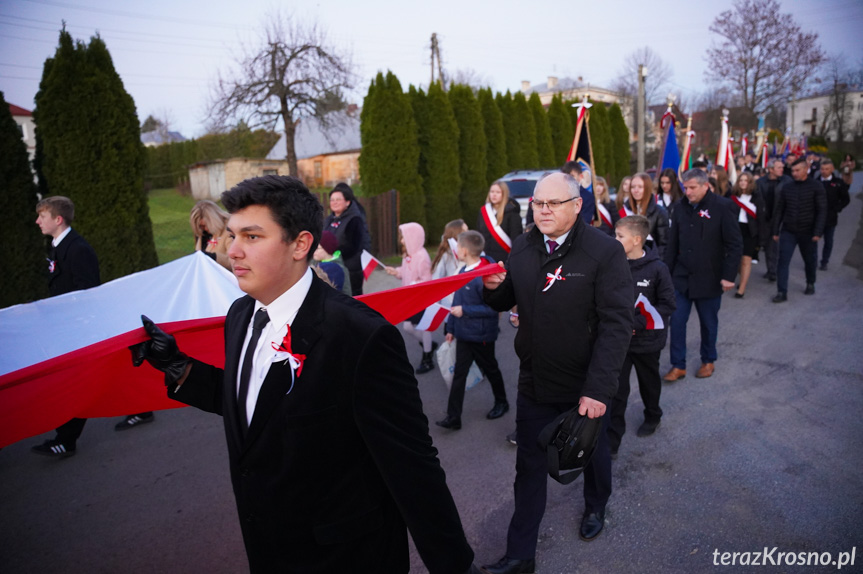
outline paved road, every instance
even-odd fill
[[[540,533],[537,567],[542,574],[707,572],[715,570],[714,552],[753,552],[775,547],[781,552],[849,552],[856,546],[856,563],[842,571],[863,572],[863,418],[863,355],[860,351],[863,286],[855,270],[840,264],[860,221],[863,202],[856,198],[840,217],[833,263],[828,272],[819,272],[816,296],[805,298],[802,260],[795,254],[787,304],[771,304],[775,286],[762,279],[763,265],[755,268],[749,290],[741,301],[726,294],[720,314],[719,358],[715,375],[706,381],[691,377],[663,388],[663,427],[651,438],[636,438],[633,431],[641,422],[641,401],[635,389],[629,403],[627,434],[614,468],[615,491],[609,504],[606,530],[592,544],[578,540],[577,529],[582,510],[581,481],[566,487],[550,482],[548,508]],[[222,424],[218,417],[186,408],[158,413],[156,423],[121,433],[112,431],[116,419],[89,420],[75,457],[58,462],[29,454],[29,447],[51,435],[25,440],[0,451],[0,569],[2,573],[182,572],[244,572],[248,571],[230,486]],[[480,563],[494,562],[504,551],[506,527],[511,516],[515,450],[503,437],[514,428],[514,412],[492,422],[483,417],[493,402],[489,388],[481,386],[467,393],[462,431],[430,428],[469,539]],[[436,421],[445,411],[446,389],[438,373],[418,377],[427,417]],[[517,363],[512,350],[513,329],[502,319],[498,354],[513,403]],[[691,318],[689,335],[690,371],[698,367],[697,318]],[[768,572],[809,572],[811,567],[774,566]],[[380,272],[373,278],[375,290],[395,285]],[[419,362],[419,346],[407,344],[413,363]],[[426,571],[413,551],[412,572]],[[667,350],[662,357],[662,370],[668,369]],[[727,567],[729,573],[757,569]],[[346,564],[346,573],[363,569]]]

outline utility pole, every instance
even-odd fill
[[[435,61],[437,61],[438,80],[437,80],[442,89],[446,91],[445,81],[443,76],[442,67],[439,44],[436,33],[433,33],[431,37],[431,80],[430,85],[435,83]]]
[[[638,131],[637,152],[637,172],[645,172],[645,151],[646,129],[645,106],[645,79],[647,75],[647,68],[643,65],[639,65],[638,70],[638,91],[637,112],[638,118],[637,127]]]
[[[435,53],[436,49],[437,41],[436,33],[432,33],[431,38],[431,52],[430,57],[431,77],[429,86],[435,83]]]

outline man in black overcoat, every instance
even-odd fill
[[[408,529],[430,573],[461,573],[471,570],[473,557],[429,434],[414,375],[399,331],[375,311],[319,280],[308,266],[322,232],[322,206],[299,180],[285,175],[248,179],[222,195],[222,201],[231,216],[227,225],[233,241],[228,252],[240,288],[248,294],[233,303],[225,319],[225,368],[221,369],[189,358],[179,351],[173,338],[145,319],[150,340],[132,351],[137,363],[144,359],[166,373],[169,397],[223,416],[232,482],[250,568],[253,573],[408,572]]]

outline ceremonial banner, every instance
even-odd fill
[[[727,170],[728,168],[730,146],[728,128],[728,110],[723,110],[723,115],[721,121],[721,128],[720,139],[718,144],[715,165],[721,166]],[[733,163],[733,158],[731,160]]]
[[[582,192],[582,206],[580,214],[586,223],[590,224],[595,220],[600,219],[596,206],[598,203],[595,199],[593,191],[593,178],[595,164],[592,152],[589,127],[589,108],[594,105],[588,102],[586,95],[583,102],[574,105],[578,110],[578,118],[572,145],[566,161],[577,161],[582,170],[580,185]]]
[[[90,289],[0,310],[0,343],[4,350],[0,359],[0,448],[22,439],[50,431],[73,418],[109,417],[186,406],[167,397],[162,373],[145,364],[134,369],[128,347],[148,340],[139,317],[144,313],[177,338],[179,348],[188,355],[222,368],[224,361],[224,316],[233,301],[243,295],[232,275],[201,252],[147,271],[133,274]],[[496,263],[450,277],[357,297],[395,324],[412,316],[478,277],[503,271]]]
[[[680,154],[677,145],[677,141],[675,129],[675,118],[669,105],[669,108],[662,117],[660,123],[660,128],[664,129],[663,140],[663,144],[660,149],[657,178],[665,168],[669,168],[673,170],[678,170],[680,163]]]

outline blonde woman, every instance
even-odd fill
[[[766,234],[763,223],[765,212],[764,202],[756,188],[753,176],[748,172],[742,172],[738,178],[732,190],[732,198],[739,210],[738,221],[743,241],[743,253],[739,267],[740,281],[734,298],[743,298],[746,290],[751,272],[752,262],[757,256],[758,248]]]
[[[610,198],[607,181],[602,176],[594,176],[594,193],[597,209],[599,213],[599,218],[594,217],[593,225],[613,237],[614,235],[614,226],[618,219],[620,219],[618,210]]]
[[[195,239],[195,251],[203,251],[228,270],[232,271],[230,260],[227,253],[231,240],[226,225],[230,215],[223,210],[215,203],[209,200],[199,200],[190,212],[190,223]]]
[[[652,180],[648,174],[642,172],[634,175],[630,184],[630,196],[627,206],[629,213],[635,215],[644,215],[650,223],[650,231],[645,245],[657,248],[661,258],[667,241],[667,236],[669,225],[668,213],[663,207],[657,204],[654,192]]]
[[[485,253],[491,257],[495,262],[506,262],[513,240],[523,232],[518,202],[510,198],[508,186],[503,181],[496,181],[490,187],[485,206],[481,207],[476,229],[482,234],[485,240]]]

